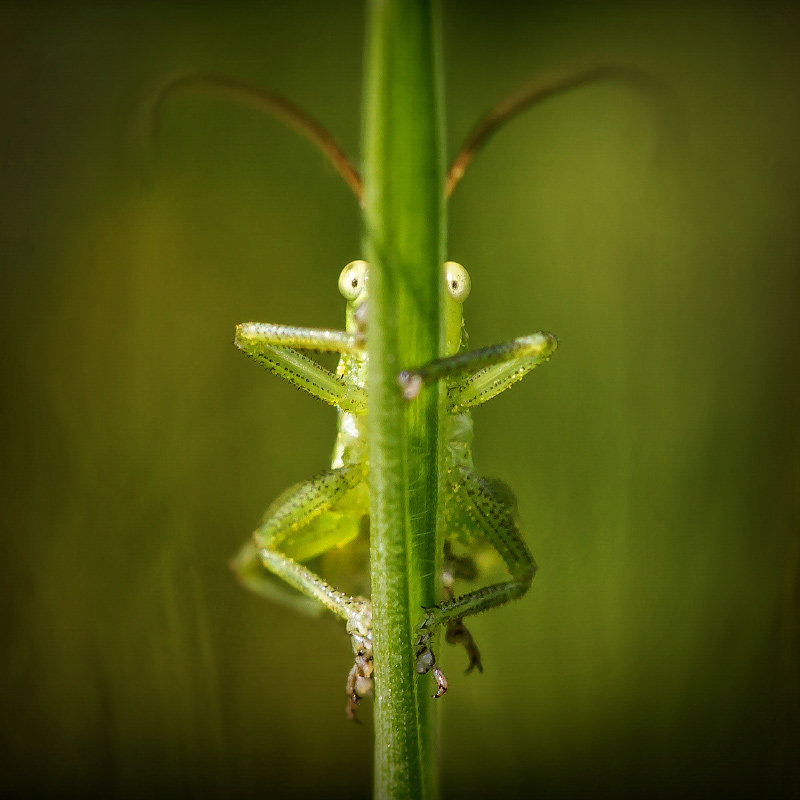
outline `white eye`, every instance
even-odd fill
[[[444,264],[447,290],[451,298],[459,303],[463,303],[469,295],[471,288],[471,282],[470,277],[466,269],[461,265],[456,262],[449,261]]]
[[[365,284],[368,267],[367,261],[358,260],[349,263],[343,269],[340,275],[338,284],[340,292],[346,300],[351,301],[355,300],[363,290]]]

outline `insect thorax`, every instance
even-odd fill
[[[472,469],[473,465],[472,456],[473,424],[471,415],[468,410],[459,414],[446,415],[444,419],[445,430],[443,432],[445,443],[445,469],[462,466]]]

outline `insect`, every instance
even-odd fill
[[[291,384],[338,408],[338,430],[330,468],[284,492],[268,509],[262,521],[232,564],[245,586],[273,599],[277,593],[274,576],[299,592],[295,604],[308,609],[324,607],[344,620],[353,645],[354,663],[346,682],[348,716],[354,718],[359,701],[373,692],[372,609],[368,598],[338,590],[304,563],[355,540],[369,515],[366,415],[369,395],[366,315],[370,267],[365,261],[353,261],[343,268],[337,285],[346,302],[345,330],[312,329],[263,323],[244,323],[236,326],[235,343],[243,352]],[[437,684],[435,698],[447,691],[447,682],[430,647],[433,634],[444,625],[447,642],[463,645],[469,658],[468,672],[482,667],[479,651],[462,619],[524,595],[530,585],[537,567],[518,528],[515,499],[509,487],[500,481],[479,476],[473,467],[472,448],[473,428],[470,409],[498,395],[552,355],[558,343],[553,335],[541,332],[477,350],[468,351],[462,308],[472,285],[466,268],[453,261],[444,263],[446,356],[418,368],[405,370],[398,375],[398,389],[410,403],[428,383],[446,381],[446,403],[441,425],[445,443],[443,602],[427,610],[417,630],[415,642],[416,671],[421,674],[432,671]],[[475,578],[478,570],[470,548],[481,537],[502,557],[511,579],[456,596],[455,582]],[[335,374],[300,351],[339,353],[340,359]],[[457,548],[467,548],[466,554],[458,555]]]
[[[245,323],[237,326],[235,344],[248,355],[295,386],[338,408],[338,431],[330,469],[286,490],[271,504],[257,530],[232,563],[244,585],[265,596],[313,613],[326,608],[344,620],[354,650],[354,664],[347,679],[348,715],[354,717],[360,700],[372,693],[372,611],[369,598],[340,591],[309,568],[309,564],[356,542],[369,525],[369,478],[366,415],[368,407],[367,302],[370,265],[356,260],[343,267],[338,286],[347,303],[345,331],[293,327],[263,323]],[[471,668],[482,669],[479,652],[462,619],[524,595],[537,569],[518,527],[515,496],[504,482],[479,476],[474,469],[471,446],[473,431],[470,409],[498,395],[552,355],[558,345],[554,336],[542,332],[469,352],[461,308],[470,291],[470,278],[463,266],[451,261],[443,264],[445,355],[429,364],[404,370],[398,376],[398,390],[411,403],[426,384],[444,381],[447,393],[439,429],[444,439],[444,483],[440,497],[444,507],[443,602],[427,610],[415,634],[416,670],[421,674],[432,671],[437,684],[436,698],[448,689],[430,646],[434,633],[444,625],[447,641],[465,646]],[[624,82],[656,99],[664,119],[680,118],[682,112],[670,89],[640,69],[610,65],[597,65],[542,75],[504,99],[481,118],[461,146],[447,173],[443,194],[449,198],[477,153],[501,127],[521,112],[557,94],[596,81],[614,80]],[[184,90],[206,91],[265,112],[302,135],[321,151],[360,201],[365,200],[361,175],[326,128],[285,96],[221,75],[184,75],[171,79],[155,97],[150,114],[150,138],[154,138],[164,101],[173,93]],[[456,596],[455,581],[477,578],[476,541],[482,539],[501,556],[511,579]],[[337,352],[341,358],[334,374],[303,352]]]

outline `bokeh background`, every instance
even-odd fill
[[[140,108],[166,75],[185,70],[218,71],[278,89],[321,118],[356,158],[359,148],[364,11],[360,2],[332,3],[6,3],[0,13],[2,118],[2,403],[4,466],[1,551],[0,787],[14,794],[201,797],[368,797],[371,777],[371,722],[357,727],[344,719],[343,682],[350,663],[349,643],[335,619],[305,619],[246,593],[233,580],[226,563],[279,491],[325,467],[333,441],[334,412],[259,369],[231,347],[233,325],[247,319],[339,327],[344,307],[335,285],[341,265],[361,255],[358,210],[347,189],[305,142],[254,112],[201,96],[176,96],[167,109],[157,150],[148,157],[140,135]],[[476,463],[516,487],[526,535],[541,568],[529,597],[470,623],[484,655],[485,675],[462,676],[463,652],[442,652],[452,689],[441,705],[444,797],[793,796],[798,784],[798,321],[799,14],[790,7],[760,2],[537,4],[450,1],[444,7],[448,139],[452,151],[480,113],[538,71],[598,55],[643,67],[668,80],[682,100],[684,138],[664,138],[642,99],[620,86],[596,85],[547,102],[500,133],[468,173],[451,202],[450,255],[470,268],[474,291],[465,308],[474,346],[543,328],[558,333],[562,347],[550,364],[476,414]]]

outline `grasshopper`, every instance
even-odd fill
[[[359,702],[373,690],[372,607],[368,598],[343,592],[312,571],[305,563],[355,540],[369,516],[367,425],[366,418],[369,397],[366,316],[370,265],[360,259],[344,266],[337,285],[346,302],[344,331],[248,322],[236,327],[235,344],[247,355],[290,383],[338,409],[338,429],[330,468],[286,491],[269,507],[259,526],[232,563],[244,586],[273,599],[276,595],[275,576],[300,593],[294,604],[308,610],[326,608],[345,621],[355,658],[346,683],[348,717],[354,718]],[[469,660],[468,671],[482,668],[480,653],[462,619],[523,596],[530,586],[537,566],[518,528],[515,497],[506,483],[477,475],[472,458],[473,426],[470,409],[500,394],[550,357],[558,344],[553,334],[541,332],[482,349],[468,350],[462,308],[472,285],[466,268],[450,260],[443,265],[445,357],[398,374],[398,389],[410,403],[428,383],[445,381],[446,395],[440,426],[445,443],[442,497],[445,545],[442,580],[443,602],[426,610],[415,636],[416,670],[420,675],[432,671],[437,687],[434,697],[440,697],[449,687],[430,646],[435,632],[444,625],[446,641],[464,646]],[[502,557],[511,579],[456,596],[455,581],[475,579],[478,567],[471,555],[456,555],[456,547],[471,548],[480,536]],[[335,374],[301,351],[339,353],[340,359]]]

